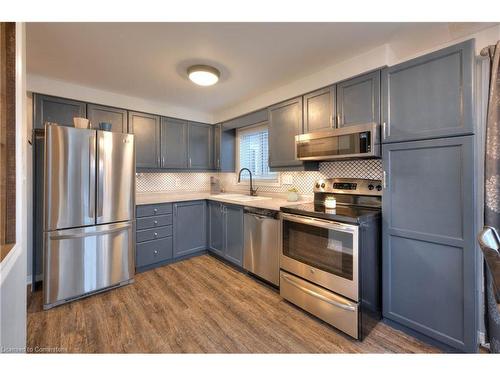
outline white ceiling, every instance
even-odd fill
[[[210,113],[218,112],[292,81],[391,41],[395,36],[406,33],[428,33],[430,28],[438,24],[384,23],[29,23],[27,27],[27,67],[28,73],[57,79],[112,92],[176,105]],[[186,77],[186,67],[199,63],[213,65],[221,71],[221,81],[213,87],[200,87],[193,84]],[[485,28],[488,24],[473,23],[458,27],[461,31],[470,33]],[[456,29],[458,24],[449,24]]]

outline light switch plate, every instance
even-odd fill
[[[282,177],[282,184],[290,185],[293,184],[293,179],[291,175],[285,175],[283,176]]]

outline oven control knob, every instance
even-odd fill
[[[368,187],[368,188],[370,191],[374,189],[374,185],[373,184],[369,184]]]
[[[320,184],[318,183],[317,182],[315,186],[317,187],[315,188],[320,188]]]
[[[325,183],[322,183],[321,186],[321,188],[325,188]]]
[[[382,190],[382,186],[381,185],[377,185],[376,189],[378,190],[376,191],[381,191]]]

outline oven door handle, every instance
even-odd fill
[[[292,214],[282,213],[282,219],[285,220],[305,224],[313,226],[336,230],[343,231],[351,233],[356,233],[358,230],[358,226],[354,225],[349,225],[327,220],[320,219],[307,217]]]
[[[305,293],[306,293],[327,303],[342,309],[350,311],[356,311],[355,307],[351,306],[351,305],[338,302],[328,298],[297,283],[284,274],[282,274],[282,278],[292,285]]]

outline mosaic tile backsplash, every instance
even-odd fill
[[[348,161],[326,162],[320,163],[319,171],[315,172],[280,172],[280,182],[279,186],[267,186],[256,184],[259,188],[259,192],[278,193],[285,193],[289,188],[294,187],[302,194],[312,194],[313,185],[316,180],[323,178],[333,178],[337,177],[352,178],[382,179],[382,162],[378,159],[373,160],[360,160]],[[200,173],[184,172],[186,173],[139,173],[136,178],[137,192],[149,192],[168,191],[172,192],[187,191],[193,192],[208,191],[210,188],[210,176],[218,176],[225,191],[247,191],[248,187],[237,184],[237,173],[212,173],[208,172]],[[292,177],[292,184],[283,184],[283,177],[288,175]]]

